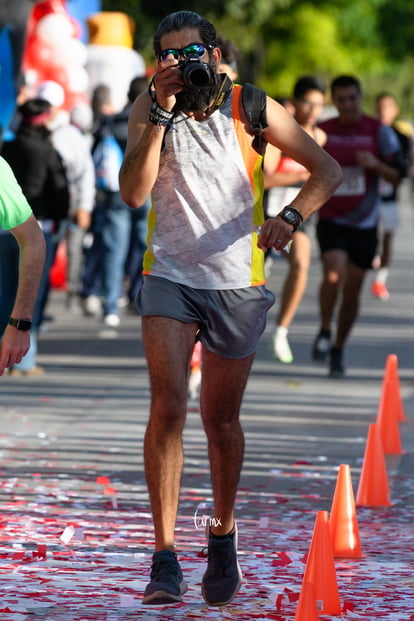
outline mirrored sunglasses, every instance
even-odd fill
[[[199,43],[192,43],[183,48],[178,49],[172,48],[162,50],[158,57],[160,61],[165,61],[170,54],[177,60],[181,57],[185,59],[192,57],[196,57],[200,58],[206,53],[207,49],[211,49],[214,47],[211,45],[206,45]]]

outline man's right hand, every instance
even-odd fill
[[[153,82],[155,90],[157,103],[166,110],[172,111],[176,102],[175,95],[183,90],[184,86],[181,69],[175,59],[172,56],[164,61],[158,61],[157,66],[157,71],[154,77]]]

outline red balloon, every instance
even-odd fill
[[[28,41],[25,50],[23,61],[23,67],[25,70],[30,69],[34,69],[38,71],[42,71],[48,68],[53,57],[53,53],[50,47],[39,42],[35,37],[31,37]]]
[[[46,15],[53,13],[62,13],[67,14],[65,7],[65,0],[43,0],[36,3],[31,14],[36,22]]]
[[[43,70],[46,80],[51,80],[56,82],[60,84],[66,92],[68,78],[67,71],[65,67],[48,66]]]

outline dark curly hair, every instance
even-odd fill
[[[161,20],[153,36],[153,49],[157,58],[162,50],[160,44],[160,38],[165,34],[172,32],[178,32],[184,29],[189,28],[197,29],[200,35],[201,42],[207,46],[216,47],[216,29],[208,20],[196,13],[191,11],[178,11],[169,14]]]

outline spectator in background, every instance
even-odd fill
[[[71,261],[74,254],[79,257],[81,239],[90,226],[92,212],[95,202],[95,175],[93,162],[88,142],[84,137],[79,129],[70,122],[70,115],[63,107],[65,98],[64,89],[57,83],[53,81],[44,81],[38,88],[38,96],[51,104],[51,116],[47,127],[50,129],[52,142],[61,157],[65,168],[69,191],[70,203],[68,218],[55,235],[53,241],[55,254],[60,242],[67,232],[70,223],[72,235],[79,228],[79,230],[70,251]],[[80,283],[72,285],[75,290],[68,291],[67,303],[69,307],[78,301]],[[43,309],[45,308],[47,301],[47,294],[43,302]]]
[[[129,247],[126,260],[125,269],[128,284],[126,292],[128,299],[130,309],[136,312],[136,298],[142,283],[142,274],[143,258],[147,245],[146,241],[148,230],[148,215],[151,205],[150,197],[147,197],[146,201],[140,209],[136,210],[130,210],[131,224],[131,231]],[[121,112],[115,115],[113,124],[115,137],[120,145],[123,152],[125,152],[127,142],[128,130],[128,121],[132,106],[136,98],[142,93],[146,92],[148,88],[148,79],[143,75],[142,77],[136,77],[131,81],[128,92],[128,102]]]
[[[142,209],[134,212],[123,203],[118,189],[97,189],[97,203],[92,223],[93,242],[91,247],[87,252],[83,286],[83,295],[85,299],[85,309],[88,314],[103,313],[103,318],[106,325],[115,328],[120,324],[120,306],[123,302],[124,294],[124,277],[128,275],[128,286],[127,290],[130,306],[135,305],[135,298],[141,282],[142,260],[146,247],[147,219],[150,203],[149,197]],[[123,153],[126,147],[128,128],[128,120],[131,107],[137,95],[147,90],[149,81],[144,77],[136,77],[131,81],[128,93],[128,101],[123,110],[116,114],[106,114],[112,107],[106,96],[110,96],[110,90],[101,85],[99,99],[101,107],[100,120],[94,135],[94,151],[105,135],[112,135]],[[95,106],[98,100],[96,96]]]
[[[77,104],[71,109],[70,114],[70,121],[86,138],[88,142],[90,149],[92,148],[92,135],[94,118],[93,117],[93,111],[91,105],[86,102]]]
[[[30,375],[40,375],[45,371],[37,365],[37,333],[42,320],[43,304],[49,285],[49,275],[55,252],[53,238],[60,225],[67,217],[69,206],[69,193],[65,171],[61,158],[52,144],[48,124],[51,112],[49,102],[39,99],[29,100],[18,108],[21,120],[15,139],[4,144],[2,154],[11,167],[24,194],[30,204],[42,230],[46,241],[46,254],[44,267],[33,315],[30,349],[20,362],[15,364],[9,372],[15,375],[25,374]]]
[[[24,195],[10,167],[4,159],[0,156],[0,328],[0,376],[8,369],[19,363],[29,350],[31,326],[35,303],[38,296],[38,288],[43,270],[45,255],[45,241],[41,230]]]
[[[102,218],[100,213],[95,211],[92,216],[87,243],[85,243],[85,248],[84,267],[82,276],[81,291],[81,295],[83,307],[85,314],[89,316],[100,316],[102,313],[102,272],[101,268],[102,242],[102,238],[99,232]],[[90,151],[93,151],[97,142],[96,134],[105,119],[111,117],[114,113],[114,106],[112,100],[111,88],[105,84],[98,84],[93,91],[91,99],[91,106],[93,119],[92,123]]]
[[[362,106],[362,92],[359,80],[352,76],[343,75],[334,79],[331,85],[331,98],[338,111],[338,116],[321,122],[320,127],[328,134],[324,149],[341,165],[344,181],[334,194],[322,207],[318,213],[317,236],[320,249],[323,272],[319,291],[320,329],[313,346],[312,355],[315,361],[323,361],[329,356],[329,375],[333,378],[344,377],[343,349],[358,315],[360,295],[366,272],[372,268],[377,246],[377,234],[379,193],[378,186],[380,177],[397,186],[402,175],[396,166],[400,149],[399,143],[393,131],[378,120],[363,113]],[[337,302],[339,306],[334,339],[331,343],[331,329]]]
[[[372,295],[386,301],[389,297],[389,292],[386,285],[388,279],[390,266],[392,258],[392,246],[393,238],[399,224],[399,205],[397,187],[381,178],[379,188],[380,199],[379,218],[380,254],[376,259],[378,266],[371,288]],[[400,145],[399,163],[402,177],[407,175],[411,153],[412,143],[411,137],[403,133],[396,127],[395,122],[399,114],[399,108],[395,97],[389,93],[383,92],[376,96],[376,115],[379,120],[394,131]]]
[[[217,46],[220,48],[222,55],[221,61],[218,67],[218,73],[226,73],[233,82],[238,78],[238,64],[240,60],[240,53],[238,47],[230,40],[220,35],[217,38]]]
[[[82,226],[79,225],[78,218],[72,215],[70,218],[66,234],[67,270],[67,277],[66,288],[67,292],[66,303],[66,307],[70,310],[77,312],[80,310],[81,306],[82,277],[84,269],[84,245],[87,233],[89,229],[86,225],[89,219],[86,217],[84,223],[82,220]],[[80,103],[72,108],[70,112],[70,122],[74,127],[78,129],[82,137],[89,152],[91,151],[92,143],[93,114],[91,106],[85,103]]]
[[[115,114],[115,109],[112,101],[111,88],[105,84],[99,84],[94,88],[91,99],[91,105],[93,116],[92,134],[95,134],[101,123],[105,118]]]
[[[311,241],[308,233],[313,221],[312,217],[296,230],[289,251],[281,250],[290,265],[283,285],[279,311],[276,322],[276,328],[273,338],[273,349],[275,357],[282,362],[287,364],[293,362],[293,355],[287,338],[290,325],[295,315],[306,288],[311,259]],[[310,172],[302,165],[270,144],[266,151],[264,169],[265,173],[266,205],[266,216],[275,217],[285,205],[289,205],[299,190],[310,176]],[[292,97],[289,102],[293,110],[293,116],[301,127],[322,147],[326,140],[326,135],[316,124],[324,107],[325,85],[317,76],[302,76],[295,83]]]

